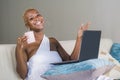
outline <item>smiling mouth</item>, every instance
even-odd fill
[[[35,25],[39,26],[41,23],[39,20],[38,23],[37,21]]]

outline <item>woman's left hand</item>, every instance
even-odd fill
[[[87,30],[90,24],[90,22],[85,23],[87,24],[81,24],[81,25],[78,31],[77,37],[80,38],[82,37],[84,31]]]

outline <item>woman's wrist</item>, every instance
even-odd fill
[[[16,48],[18,51],[23,51],[24,50],[23,45],[17,45]]]
[[[82,36],[77,36],[77,40],[82,40]]]

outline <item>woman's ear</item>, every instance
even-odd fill
[[[28,24],[26,22],[25,24],[26,28],[28,28]]]
[[[29,24],[25,23],[25,26],[28,27],[28,25]]]
[[[29,26],[26,22],[25,25],[27,29],[28,30],[29,30]]]

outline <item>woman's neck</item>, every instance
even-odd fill
[[[44,33],[42,32],[34,32],[34,34],[36,41],[41,41],[43,39]]]

